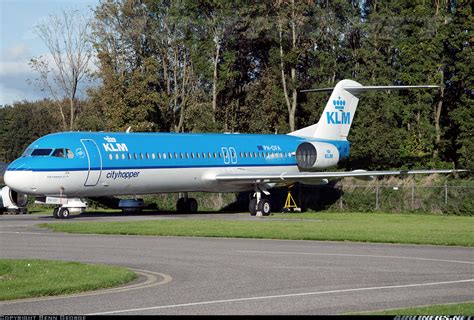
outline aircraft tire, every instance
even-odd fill
[[[191,213],[196,213],[198,209],[198,204],[196,199],[194,198],[188,198],[186,202],[186,209]]]
[[[257,207],[256,198],[252,198],[251,200],[250,198],[249,205],[249,211],[251,216],[255,216],[257,211]]]
[[[269,200],[267,199],[261,199],[259,203],[258,204],[258,211],[262,212],[262,215],[265,216],[269,216],[271,213],[271,205]]]
[[[57,207],[53,209],[53,216],[55,219],[59,219],[58,213],[59,209],[58,207]]]
[[[176,209],[177,207],[177,212],[180,213],[184,213],[186,210],[186,202],[185,198],[179,198],[177,202]]]
[[[69,217],[70,213],[68,209],[66,208],[59,208],[58,213],[59,218],[63,219],[67,219]]]

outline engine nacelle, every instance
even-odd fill
[[[339,152],[337,148],[333,145],[328,143],[320,142],[305,142],[300,144],[297,148],[296,153],[296,161],[299,168],[303,171],[309,171],[327,168],[337,165],[339,158]]]
[[[26,207],[27,203],[27,195],[25,194],[19,193],[11,189],[7,186],[6,186],[1,189],[0,206],[0,210],[2,211],[15,210]]]

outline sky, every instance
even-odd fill
[[[48,50],[46,46],[38,36],[33,31],[34,27],[43,22],[51,15],[58,15],[64,10],[69,10],[74,9],[85,13],[89,12],[98,5],[99,0],[0,0],[0,106],[11,104],[16,101],[28,100],[32,101],[46,97],[47,95],[31,84],[28,84],[28,79],[33,80],[38,77],[28,64],[31,58],[35,57],[48,55]]]

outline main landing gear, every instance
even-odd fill
[[[187,192],[182,194],[180,192],[180,197],[177,202],[176,208],[178,213],[196,213],[198,209],[198,204],[196,199],[194,198],[188,198]]]
[[[250,215],[255,216],[270,216],[272,207],[271,209],[270,193],[263,187],[255,186],[255,191],[254,196],[250,199],[249,204],[249,209]],[[261,197],[263,192],[266,197]]]

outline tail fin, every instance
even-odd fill
[[[393,89],[398,90],[418,88],[438,88],[438,86],[429,85],[421,86],[364,86],[355,81],[346,79],[338,82],[334,88],[302,90],[301,92],[319,92],[333,90],[320,119],[318,123],[308,127],[289,133],[291,135],[311,138],[315,138],[331,140],[346,140],[357,108],[360,94],[366,91],[381,90],[389,90]]]

